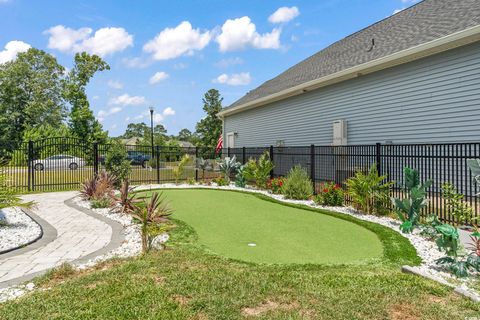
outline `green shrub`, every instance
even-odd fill
[[[102,197],[104,198],[93,199],[90,201],[91,207],[91,208],[95,209],[102,208],[108,208],[112,206],[112,199],[108,197]]]
[[[178,184],[183,175],[185,166],[187,165],[190,160],[190,156],[188,154],[184,154],[179,162],[177,166],[175,166],[172,170],[173,176],[174,174],[175,183]]]
[[[464,199],[464,194],[459,194],[453,185],[449,183],[444,183],[441,187],[442,191],[442,195],[445,200],[446,209],[456,218],[458,222],[463,223],[471,224],[473,219],[474,210],[469,204],[462,200]]]
[[[187,184],[191,185],[195,185],[196,184],[196,180],[194,178],[190,178],[187,180]]]
[[[212,181],[218,185],[216,186],[227,186],[230,184],[222,177],[217,177],[219,178],[214,178]]]
[[[303,168],[301,166],[297,165],[290,170],[285,180],[281,189],[283,195],[288,199],[305,200],[309,199],[313,193],[313,189],[312,182],[309,177],[307,171]]]
[[[241,165],[240,162],[235,161],[237,160],[235,154],[234,156],[230,158],[228,157],[224,158],[221,162],[220,160],[219,167],[220,171],[224,174],[224,178],[227,183],[231,182],[230,181],[230,176],[236,173],[238,169]]]
[[[34,202],[26,202],[22,201],[20,197],[17,196],[14,188],[11,183],[10,179],[6,171],[2,168],[0,168],[0,209],[10,207],[20,207],[29,208],[33,206]]]
[[[244,172],[246,179],[255,181],[257,187],[265,189],[267,187],[267,183],[270,177],[270,174],[274,167],[273,163],[270,159],[270,155],[268,151],[266,151],[259,157],[258,161],[252,158],[248,161],[245,167]]]
[[[237,173],[235,177],[235,184],[236,186],[241,188],[245,188],[246,184],[246,180],[244,172],[245,168],[245,166],[243,165],[238,168]]]
[[[421,210],[428,205],[427,190],[431,185],[432,181],[428,179],[425,183],[421,183],[418,171],[408,167],[404,167],[404,178],[405,182],[403,188],[407,196],[403,199],[395,198],[391,200],[395,206],[395,211],[402,222],[400,227],[401,231],[407,233],[411,232],[418,223],[419,218],[421,214]]]
[[[357,171],[354,177],[351,178],[346,181],[347,189],[347,193],[350,197],[353,204],[354,208],[368,214],[385,215],[388,211],[388,206],[390,202],[389,194],[393,182],[384,183],[384,180],[388,177],[385,175],[379,175],[375,165],[372,165],[367,174],[361,171]]]
[[[110,147],[107,152],[105,160],[105,168],[107,172],[113,175],[116,179],[115,186],[120,187],[121,183],[126,179],[127,179],[131,172],[131,164],[127,157],[127,152],[124,145],[118,141],[113,141]]]
[[[344,193],[341,187],[337,184],[332,182],[328,183],[325,183],[321,186],[320,191],[314,198],[315,203],[325,206],[342,206],[344,201]]]

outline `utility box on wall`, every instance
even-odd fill
[[[337,120],[333,122],[333,140],[332,145],[347,145],[347,121],[343,120]]]

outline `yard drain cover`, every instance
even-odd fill
[[[255,243],[248,243],[248,246],[251,247],[255,247],[258,245]]]

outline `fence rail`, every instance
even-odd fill
[[[395,182],[391,192],[392,196],[402,197],[403,167],[408,166],[419,170],[422,180],[432,179],[434,183],[429,190],[430,203],[425,212],[436,213],[443,221],[454,222],[451,213],[446,209],[445,202],[441,195],[441,184],[451,182],[465,196],[464,200],[472,206],[476,217],[480,216],[480,205],[477,195],[479,190],[467,165],[467,159],[480,158],[480,143],[445,143],[441,144],[388,144],[333,146],[251,147],[235,148],[226,148],[215,154],[215,148],[203,147],[175,147],[126,145],[125,149],[131,162],[132,170],[130,179],[134,184],[172,182],[176,180],[172,170],[184,154],[188,154],[191,159],[179,180],[196,179],[220,177],[217,164],[205,172],[198,168],[198,158],[210,159],[212,164],[220,158],[235,155],[240,162],[245,163],[251,158],[258,158],[267,150],[276,167],[271,172],[272,177],[285,176],[293,166],[300,165],[307,170],[317,191],[325,181],[342,184],[358,170],[367,170],[370,166],[375,164],[382,175],[387,175],[389,181]],[[68,138],[52,138],[18,144],[0,144],[0,156],[10,177],[11,184],[20,192],[77,189],[80,183],[104,168],[105,159],[111,145],[86,142],[80,139]]]

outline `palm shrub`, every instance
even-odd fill
[[[474,210],[469,204],[463,201],[464,195],[457,192],[456,188],[450,183],[444,183],[441,187],[442,191],[442,195],[445,200],[446,209],[456,218],[458,222],[462,222],[464,223],[471,224],[473,219]]]
[[[136,193],[133,192],[133,187],[130,187],[128,178],[127,180],[126,178],[122,183],[122,184],[119,190],[119,195],[113,195],[112,197],[115,203],[119,205],[122,213],[129,213],[134,211],[135,210],[135,206],[139,201],[140,200],[136,198]]]
[[[97,175],[84,181],[81,185],[80,193],[80,197],[85,200],[94,201],[96,202],[95,207],[102,207],[102,205],[107,203],[106,199],[111,200],[114,194],[114,187],[116,183],[117,179],[111,174],[106,171],[102,171]]]
[[[281,189],[283,195],[288,199],[305,200],[312,196],[313,190],[312,182],[309,177],[307,171],[299,165],[297,165],[290,170],[285,179]]]
[[[32,202],[25,202],[21,200],[21,198],[17,196],[15,190],[11,184],[8,174],[3,168],[0,168],[0,209],[10,207],[17,207],[30,208],[35,204]]]
[[[400,228],[402,232],[407,233],[411,232],[418,223],[419,218],[421,214],[421,210],[428,205],[427,190],[432,184],[432,180],[428,180],[424,183],[421,183],[418,171],[408,167],[404,167],[404,178],[405,182],[403,188],[407,196],[403,199],[396,198],[392,198],[392,201],[395,207],[395,211],[402,222]]]
[[[225,181],[226,181],[228,185],[230,181],[230,176],[236,173],[241,164],[239,161],[238,163],[235,154],[234,156],[230,158],[228,157],[224,158],[219,164],[219,168],[222,173],[223,173]]]
[[[120,186],[121,182],[128,178],[131,172],[131,164],[127,157],[127,152],[124,145],[118,141],[114,141],[111,145],[106,155],[105,162],[105,170],[116,178],[115,184],[116,188]]]
[[[368,214],[383,215],[388,212],[388,205],[390,200],[389,196],[391,187],[394,182],[385,182],[387,175],[379,175],[375,164],[374,163],[366,174],[362,171],[357,171],[354,177],[348,179],[345,183],[347,187],[347,193],[356,209]]]
[[[149,199],[143,198],[144,202],[143,205],[135,206],[135,209],[130,214],[141,223],[142,251],[145,253],[149,251],[151,247],[151,241],[153,240],[152,233],[152,229],[157,228],[168,221],[170,216],[173,212],[166,200],[161,192],[154,192]]]
[[[174,174],[175,183],[178,184],[183,175],[185,167],[188,163],[190,161],[190,157],[188,154],[184,154],[180,160],[177,166],[175,166],[172,170],[173,176]]]
[[[208,159],[205,159],[201,157],[197,159],[197,168],[199,168],[201,170],[202,174],[202,181],[206,180],[205,179],[205,171],[209,169],[210,167],[210,163]]]
[[[257,187],[265,189],[267,186],[268,181],[270,177],[270,174],[274,167],[273,163],[270,159],[270,155],[268,151],[265,151],[257,160],[250,158],[245,167],[244,172],[246,179],[250,180],[254,180]]]

